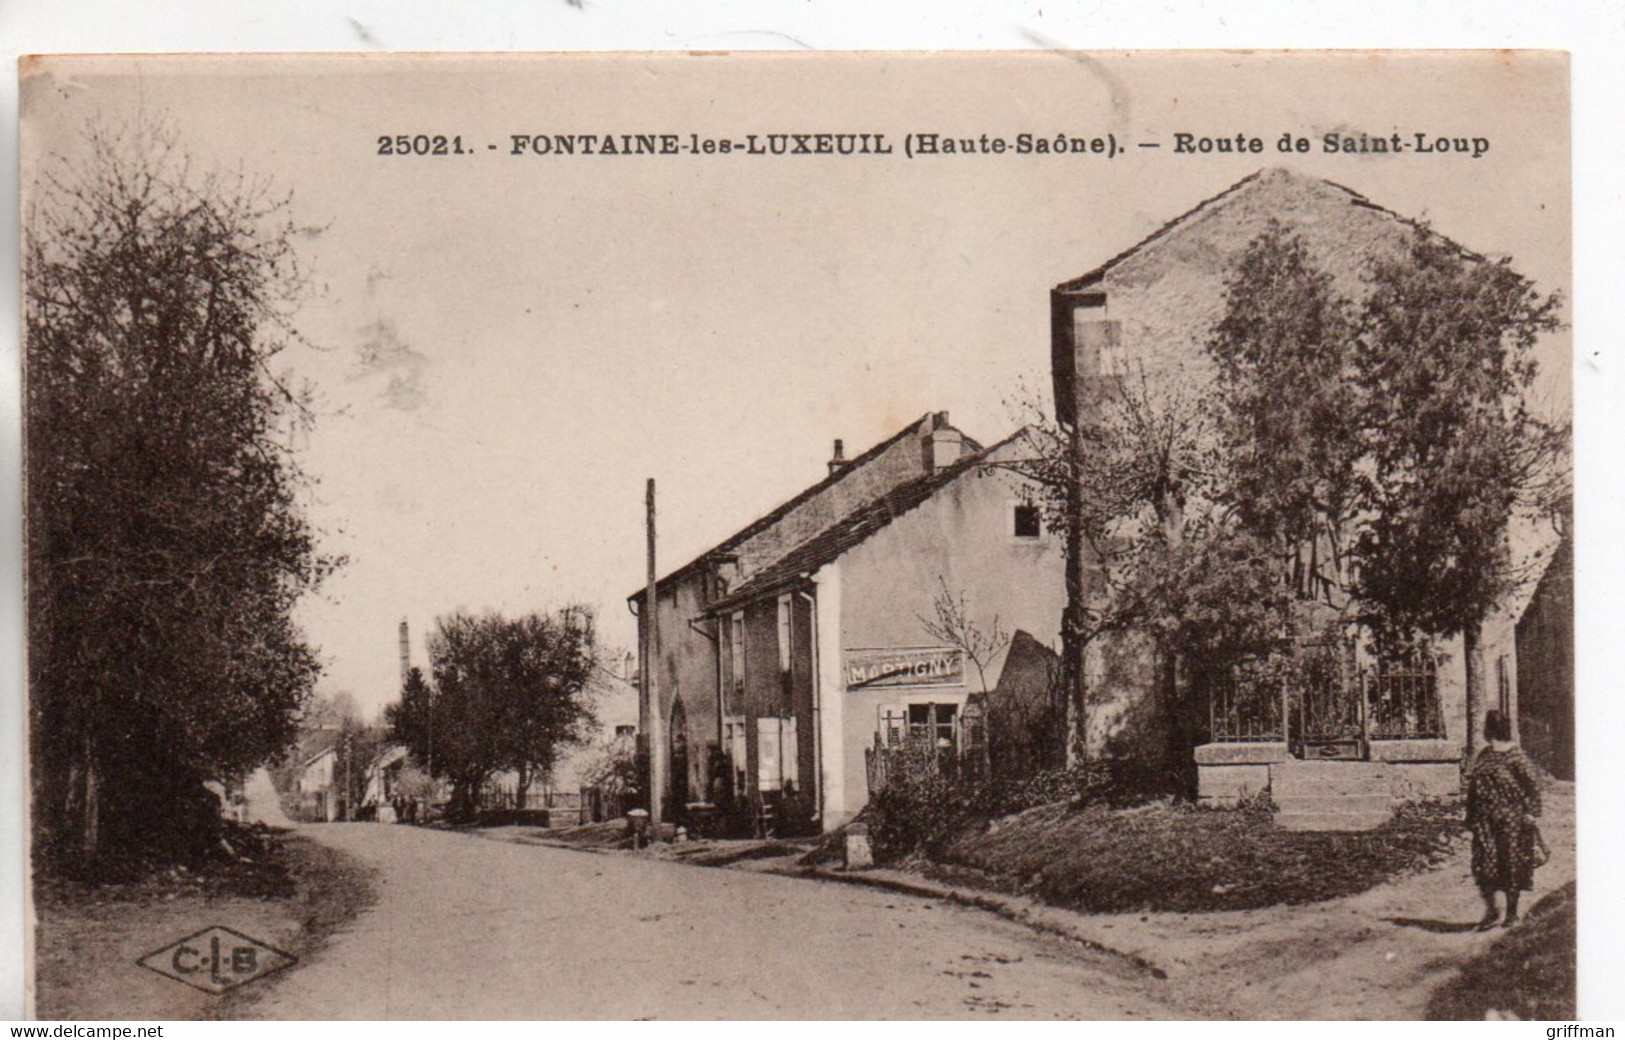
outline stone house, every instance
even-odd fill
[[[1575,774],[1574,655],[1573,542],[1571,529],[1565,529],[1555,551],[1548,555],[1531,596],[1516,625],[1516,679],[1519,736],[1526,753],[1556,777],[1571,781]]]
[[[658,583],[660,630],[657,699],[667,724],[671,806],[726,800],[770,819],[780,831],[830,830],[852,818],[869,799],[868,751],[904,736],[928,736],[955,751],[964,739],[964,710],[970,695],[996,684],[1004,657],[970,663],[961,649],[932,638],[926,625],[939,595],[962,597],[977,625],[1024,629],[1052,643],[1065,601],[1060,550],[1012,475],[998,469],[1024,447],[1019,435],[986,449],[951,425],[945,413],[928,414],[856,458],[846,459],[839,441],[825,478]],[[629,598],[641,609],[643,593]]]
[[[1144,372],[1148,378],[1205,387],[1214,375],[1204,344],[1225,309],[1225,291],[1236,261],[1273,218],[1292,228],[1344,295],[1358,299],[1370,260],[1404,251],[1416,225],[1345,187],[1284,170],[1266,168],[1180,215],[1135,246],[1051,290],[1053,377],[1058,417],[1073,422],[1092,382],[1112,373]],[[1209,691],[1203,739],[1195,751],[1201,800],[1226,803],[1269,789],[1288,826],[1343,828],[1370,827],[1383,820],[1393,799],[1457,791],[1468,728],[1479,723],[1466,717],[1464,660],[1460,638],[1434,645],[1434,658],[1405,661],[1374,660],[1364,647],[1338,648],[1328,659],[1327,679],[1315,688],[1239,697],[1240,684]],[[1513,636],[1513,613],[1503,609],[1487,623],[1482,642],[1491,699],[1516,713],[1520,675]],[[1131,699],[1146,696],[1143,689],[1117,692]]]

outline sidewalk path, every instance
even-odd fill
[[[1432,992],[1506,932],[1474,932],[1483,908],[1470,874],[1470,854],[1466,842],[1438,869],[1410,875],[1360,894],[1318,904],[1202,914],[1080,914],[1020,897],[966,890],[895,870],[865,871],[862,882],[974,903],[1033,926],[1131,957],[1168,976],[1168,992],[1182,1005],[1207,1017],[1251,1019],[1422,1019]],[[1534,890],[1523,897],[1523,909],[1575,878],[1574,784],[1548,780],[1544,788],[1545,814],[1540,824],[1554,857],[1537,872]]]

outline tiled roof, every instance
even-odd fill
[[[841,521],[800,545],[778,561],[708,607],[707,614],[725,613],[764,594],[778,592],[796,583],[802,575],[810,573],[833,561],[903,515],[925,502],[937,492],[967,472],[987,462],[992,453],[1021,436],[1019,431],[999,443],[967,452],[952,464],[900,486],[853,512]]]
[[[1359,192],[1332,181],[1310,178],[1284,167],[1272,167],[1258,170],[1167,222],[1142,240],[1086,273],[1056,286],[1056,292],[1075,292],[1093,287],[1109,272],[1147,247],[1175,231],[1203,213],[1220,206],[1255,183],[1287,178],[1301,182],[1315,180],[1344,194],[1351,206],[1372,210],[1409,227],[1422,227],[1419,223],[1373,202]],[[1464,255],[1475,260],[1483,258],[1479,255],[1446,238],[1438,236]]]
[[[908,436],[916,435],[922,426],[935,423],[938,413],[928,412],[905,426],[901,430],[850,460],[847,465],[825,477],[675,570],[658,579],[658,585],[662,586],[690,572],[707,559],[730,553],[752,538],[770,529],[795,509],[866,466]],[[647,591],[646,587],[641,587],[627,596],[628,601],[641,601]],[[964,444],[973,450],[980,450],[980,445],[962,433]]]

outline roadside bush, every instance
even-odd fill
[[[935,858],[945,845],[966,828],[1042,805],[1063,803],[1073,809],[1096,805],[1119,808],[1142,804],[1155,796],[1131,763],[1112,760],[1082,763],[1069,768],[1045,770],[1017,779],[989,779],[944,765],[928,749],[909,748],[891,752],[885,784],[872,797],[865,815],[877,857],[890,862],[918,851]]]
[[[939,767],[939,758],[927,747],[906,747],[889,752],[886,781],[872,796],[866,813],[876,857],[887,861],[899,859],[919,850],[931,854],[961,828],[986,815],[990,800],[989,787],[970,776],[957,775],[953,770]]]
[[[1163,778],[1150,773],[1135,761],[1111,759],[1081,763],[1068,768],[1047,770],[1014,780],[995,780],[987,790],[986,809],[993,815],[1011,814],[1044,805],[1064,803],[1073,808],[1098,805],[1120,808],[1143,804],[1167,793]]]

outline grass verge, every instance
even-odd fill
[[[1491,1013],[1511,1013],[1523,1020],[1563,1021],[1576,1019],[1577,884],[1572,881],[1536,902],[1525,919],[1486,951],[1464,965],[1457,977],[1433,993],[1426,1014],[1429,1020],[1483,1020]]]
[[[995,822],[947,841],[932,861],[918,865],[930,876],[1037,897],[1052,904],[1083,912],[1208,912],[1316,902],[1361,892],[1399,875],[1437,864],[1451,853],[1462,826],[1459,802],[1424,802],[1403,806],[1391,821],[1373,831],[1350,833],[1291,832],[1276,827],[1266,806],[1219,810],[1161,802],[1132,809],[1046,805]]]
[[[139,967],[136,961],[161,946],[213,924],[233,928],[303,959],[315,951],[328,934],[355,916],[374,896],[369,872],[340,853],[285,831],[239,832],[232,841],[244,855],[198,868],[176,867],[152,871],[114,885],[43,879],[35,883],[35,1017],[70,1020],[149,1019],[197,1020],[236,1017],[266,982],[255,981],[219,997],[204,993]]]

